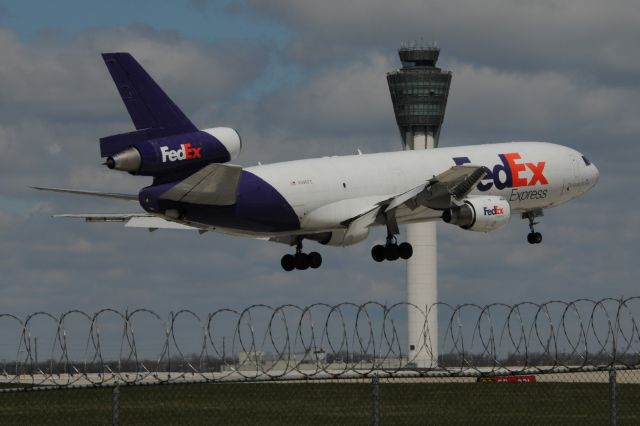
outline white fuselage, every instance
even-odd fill
[[[508,143],[442,148],[420,151],[405,151],[299,160],[245,168],[274,187],[290,204],[299,218],[301,230],[317,231],[341,228],[343,221],[361,214],[376,203],[405,192],[420,185],[457,164],[484,165],[490,172],[470,194],[501,196],[509,202],[512,212],[525,212],[553,207],[581,195],[592,187],[598,179],[598,172],[594,164],[589,164],[579,152],[563,146],[540,142],[514,142]],[[441,216],[441,212],[422,207],[412,210],[401,206],[396,213],[397,222],[405,223],[433,220]]]

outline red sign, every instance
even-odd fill
[[[478,383],[536,383],[536,375],[517,375],[515,376],[491,376],[479,377],[477,380]]]

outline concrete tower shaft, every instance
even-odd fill
[[[450,71],[444,71],[436,67],[440,49],[433,45],[413,45],[402,47],[399,51],[402,68],[396,71],[388,73],[387,78],[395,115],[405,150],[437,148],[452,76]],[[437,285],[437,232],[435,223],[419,223],[406,225],[407,240],[413,247],[414,252],[407,265],[408,337],[408,356],[410,361],[420,368],[436,367],[438,358]]]

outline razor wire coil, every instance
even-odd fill
[[[186,309],[170,313],[165,317],[150,309],[122,310],[106,308],[91,314],[77,309],[57,315],[41,311],[22,318],[9,314],[0,314],[0,328],[10,355],[5,354],[0,375],[3,381],[64,386],[82,383],[90,384],[160,382],[183,380],[214,381],[228,379],[339,378],[347,376],[405,372],[447,374],[548,371],[560,368],[571,370],[612,366],[637,367],[640,363],[640,332],[636,318],[640,312],[640,296],[623,299],[552,301],[542,303],[524,302],[512,305],[500,303],[451,305],[442,302],[423,308],[405,303],[386,305],[377,302],[329,304],[319,303],[303,307],[289,304],[280,306],[252,305],[242,310],[220,309],[203,316]],[[405,324],[409,310],[423,322],[414,351],[407,352]],[[429,329],[436,316],[440,324],[439,329]],[[17,348],[13,347],[7,335],[15,336]],[[44,324],[50,332],[37,335]],[[38,337],[48,343],[38,345]],[[148,348],[150,339],[155,349]]]

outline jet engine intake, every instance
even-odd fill
[[[511,213],[510,206],[507,200],[501,197],[493,196],[484,196],[480,197],[470,197],[464,200],[463,204],[459,206],[455,206],[443,212],[442,218],[446,223],[450,223],[458,226],[466,230],[481,232],[488,232],[496,230],[504,226],[509,222]]]
[[[352,229],[348,231],[346,229],[309,235],[305,235],[303,238],[316,241],[323,245],[334,246],[348,246],[356,244],[367,239],[369,234],[369,227],[363,227],[365,228]]]

